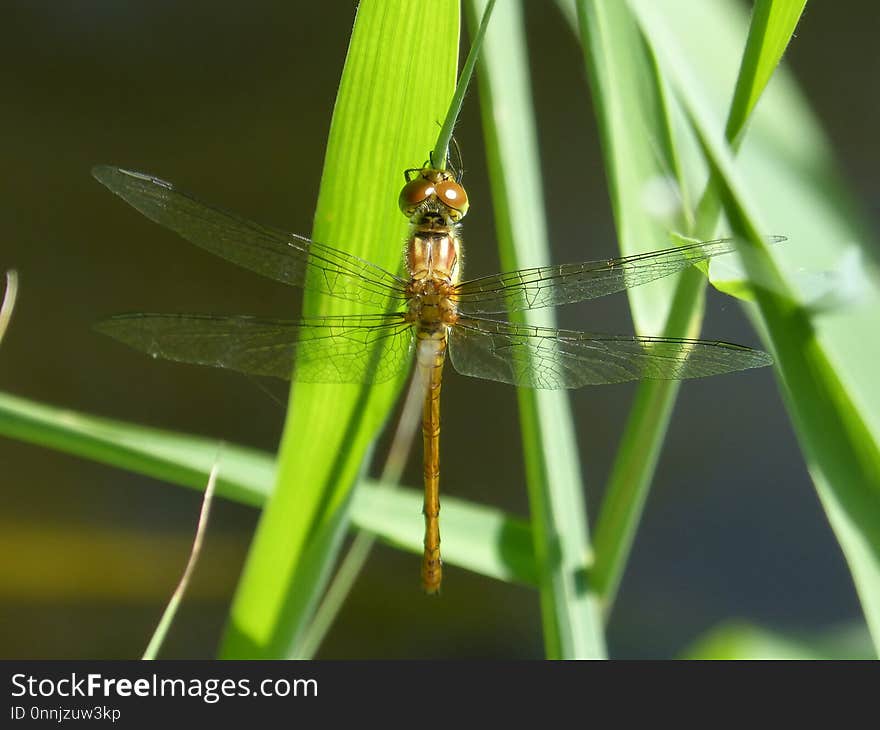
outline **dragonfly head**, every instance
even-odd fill
[[[455,224],[465,216],[469,206],[467,194],[452,172],[426,167],[412,172],[412,177],[407,176],[407,182],[401,191],[399,198],[400,210],[412,221],[419,222],[425,219],[440,218],[445,225]]]

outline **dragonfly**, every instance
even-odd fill
[[[420,573],[425,592],[437,593],[443,580],[440,546],[440,390],[446,357],[458,373],[527,388],[566,389],[647,379],[677,380],[716,375],[771,365],[773,359],[763,351],[723,341],[593,333],[528,325],[506,320],[509,313],[584,301],[621,291],[681,272],[696,264],[742,249],[732,238],[695,242],[659,251],[603,260],[528,268],[463,280],[461,224],[470,204],[459,171],[426,165],[406,171],[398,203],[410,226],[404,257],[405,276],[400,276],[353,255],[302,236],[253,222],[205,203],[157,177],[116,167],[100,166],[92,170],[96,179],[147,217],[211,253],[275,281],[354,302],[373,312],[291,320],[212,314],[129,313],[117,315],[96,324],[97,330],[156,358],[223,368],[248,374],[320,383],[378,383],[391,379],[414,362],[423,385],[424,505],[425,537]]]

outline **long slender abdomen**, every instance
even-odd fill
[[[439,452],[440,422],[440,395],[442,380],[442,372],[446,351],[446,336],[445,331],[434,333],[419,333],[418,371],[425,388],[425,394],[423,411],[424,479],[425,494],[423,511],[425,520],[424,550],[421,572],[423,589],[431,595],[439,590],[442,579],[439,522],[440,501],[439,496],[440,457]]]

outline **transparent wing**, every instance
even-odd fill
[[[475,318],[464,318],[451,328],[449,354],[455,370],[462,374],[531,388],[560,389],[647,379],[675,380],[709,376],[769,365],[773,359],[765,352],[725,342],[649,337],[630,337],[551,329]]]
[[[745,245],[735,239],[728,238],[690,244],[669,249],[607,260],[557,265],[525,269],[482,277],[464,282],[457,286],[455,295],[461,311],[466,314],[493,314],[533,309],[587,300],[623,290],[683,271],[688,267],[713,257],[739,250]],[[767,239],[773,243],[783,241],[784,237],[772,236]]]
[[[104,185],[150,219],[172,230],[196,245],[235,264],[282,283],[315,290],[325,294],[383,309],[391,299],[404,300],[405,281],[381,268],[357,257],[299,236],[253,222],[198,201],[188,194],[175,189],[171,183],[140,173],[109,166],[100,166],[93,169],[93,175]]]
[[[296,359],[296,377],[304,382],[337,383],[379,383],[390,379],[410,363],[414,339],[412,326],[399,315],[351,315],[288,321],[239,316],[218,316],[206,314],[157,314],[135,313],[115,316],[96,324],[97,330],[155,358],[225,368],[244,373],[290,379]]]

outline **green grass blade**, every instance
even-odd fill
[[[696,183],[702,170],[676,165],[678,157],[688,158],[677,150],[683,139],[673,136],[665,83],[651,48],[643,48],[625,8],[582,4],[580,26],[586,37],[585,46],[593,73],[594,96],[604,124],[605,135],[618,138],[605,146],[612,178],[628,180],[630,185],[649,178],[626,172],[641,156],[643,169],[651,170],[643,161],[650,160],[651,148],[663,151],[662,140],[669,140],[665,162],[655,154],[658,168],[668,167],[677,171],[677,183],[684,192]],[[596,528],[594,581],[609,607],[613,601],[628,556],[678,390],[678,383],[648,382],[640,385],[616,457]],[[786,45],[778,40],[787,30],[789,36],[796,22],[787,17],[788,28],[758,11],[742,63],[729,116],[728,132],[739,139],[748,117]],[[669,336],[697,336],[700,327],[703,297],[703,280],[697,272],[686,272],[677,283],[662,334]],[[719,209],[710,184],[702,196],[695,222],[685,208],[684,213],[685,228],[698,238],[708,238],[713,233]],[[617,209],[626,211],[630,219],[644,217],[637,201],[618,186],[612,189],[618,200]],[[653,141],[646,143],[640,130],[619,121],[645,115]],[[641,304],[637,298],[632,304],[637,323]],[[742,282],[730,280],[727,289],[732,292]],[[687,196],[682,194],[682,204],[686,205]],[[776,44],[768,49],[769,38]]]
[[[470,85],[473,74],[491,18],[496,0],[488,0],[483,11],[479,25],[473,36],[470,49],[462,69],[454,94],[432,154],[432,159],[438,168],[445,168],[451,139]]]
[[[670,230],[688,230],[686,222],[689,213],[688,190],[680,170],[678,150],[672,138],[672,129],[663,81],[626,3],[609,3],[598,0],[577,0],[577,25],[591,87],[620,249],[626,255],[651,251],[670,245]],[[636,330],[645,334],[661,333],[668,315],[676,280],[672,276],[627,290]],[[652,186],[663,185],[681,194],[681,205],[665,214],[652,212],[646,203],[651,197]]]
[[[538,582],[530,529],[526,521],[508,516],[496,508],[475,504],[447,495],[443,502],[444,563],[460,566],[495,579],[535,586]],[[413,515],[420,514],[423,498],[421,490],[380,485],[369,481],[357,493],[352,505],[353,520],[359,528],[375,534],[386,543],[415,554],[421,554],[423,550],[423,531],[419,520],[413,520]]]
[[[717,89],[729,88],[737,70],[729,64],[732,51],[739,46],[744,19],[736,3],[702,3],[677,14],[675,2],[638,2],[639,19],[679,97],[698,127],[706,151],[724,181],[733,231],[784,232],[791,242],[774,250],[759,273],[765,291],[759,308],[779,362],[784,396],[819,495],[848,562],[875,642],[880,644],[880,498],[880,469],[877,459],[880,436],[880,396],[875,365],[880,357],[880,342],[864,334],[880,330],[880,277],[871,263],[871,234],[840,180],[828,144],[793,80],[782,70],[755,112],[739,164],[734,166],[720,137],[719,109],[725,104]],[[836,273],[834,299],[817,302],[815,289],[798,274],[804,269]],[[842,268],[843,262],[863,251],[864,265],[855,272]],[[847,302],[840,291],[859,296]],[[692,58],[702,58],[704,62],[695,67]]]
[[[594,541],[595,561],[591,577],[602,600],[606,614],[610,614],[631,550],[648,495],[680,386],[677,381],[651,381],[639,384],[612,467],[596,524]],[[692,337],[698,334],[701,318],[705,281],[699,272],[693,271],[683,276],[674,296],[664,334],[673,337]]]
[[[301,654],[304,658],[312,658],[335,620],[358,576],[368,560],[374,540],[373,536],[363,533],[355,537],[340,562],[332,581],[329,585],[302,641]],[[457,122],[472,77],[494,6],[494,0],[489,0],[458,80],[457,86],[429,162],[438,169],[447,167],[448,152],[453,130]],[[408,429],[407,409],[411,399],[415,398],[417,407],[421,407],[421,398],[417,378],[411,380],[404,409],[399,417],[397,430],[389,448],[389,455],[380,477],[381,481],[387,483],[399,482],[404,463],[394,455],[399,446],[399,453],[409,452],[409,447],[402,447],[403,441],[411,438],[403,435]],[[412,417],[413,435],[418,418]]]
[[[589,566],[590,551],[580,471],[567,395],[558,392],[519,390],[519,399],[532,526],[538,566],[546,655],[555,658],[604,657],[605,650],[601,619],[593,592],[583,579]],[[499,239],[500,258],[504,269],[538,265],[549,262],[543,201],[520,3],[507,2],[496,9],[481,59],[480,100]],[[528,323],[553,326],[552,312],[529,312]],[[471,1],[467,6],[472,28],[484,3]]]
[[[757,0],[754,6],[748,37],[725,130],[725,138],[736,149],[747,122],[788,46],[806,4],[806,0]]]
[[[149,428],[45,405],[0,392],[0,435],[49,448],[200,491],[204,489],[218,453],[223,461],[216,482],[217,495],[250,506],[261,508],[268,499],[275,482],[275,460],[272,454],[208,438]],[[444,498],[444,561],[490,577],[532,585],[537,583],[530,529],[525,522],[489,507],[449,497]],[[418,555],[422,550],[422,536],[418,505],[422,490],[409,488],[390,489],[371,480],[360,483],[352,505],[352,525],[374,534],[385,542]]]
[[[870,429],[871,412],[864,413],[866,402],[855,399],[856,393],[841,380],[835,368],[835,357],[860,357],[859,351],[843,352],[835,351],[832,343],[823,340],[821,328],[801,305],[781,273],[766,256],[755,277],[768,284],[755,290],[762,321],[775,352],[783,387],[783,394],[818,493],[848,562],[874,642],[880,655],[880,445]],[[708,122],[694,109],[693,121],[707,155],[718,174],[724,206],[734,232],[751,241],[759,250],[762,244],[757,207],[750,199],[723,143],[713,136]],[[875,397],[880,396],[880,387],[874,385]],[[852,323],[837,321],[838,328]]]
[[[626,255],[664,247],[670,228],[687,229],[690,218],[687,194],[674,141],[664,83],[625,3],[577,2],[577,22],[569,5],[563,5],[572,23],[578,27],[590,80],[621,251]],[[679,386],[675,381],[657,381],[640,384],[611,473],[596,526],[594,545],[595,563],[590,578],[608,609],[616,593],[642,512]],[[634,321],[639,332],[684,337],[698,334],[702,311],[702,279],[698,271],[689,271],[676,280],[667,280],[628,291]],[[659,180],[681,191],[681,211],[667,218],[650,215],[645,204],[645,192]]]
[[[870,659],[872,650],[870,638],[861,627],[844,627],[819,634],[812,633],[801,636],[785,635],[747,623],[738,621],[725,623],[710,630],[696,640],[684,653],[683,658],[695,660],[748,660],[763,659],[786,660],[837,660]]]
[[[272,489],[275,473],[274,457],[264,452],[211,439],[145,427],[121,421],[93,416],[24,399],[0,391],[0,435],[53,449],[76,456],[148,476],[163,481],[199,490],[203,489],[218,453],[222,453],[223,468],[217,479],[217,493],[225,498],[254,507],[261,507]]]
[[[401,268],[399,242],[405,237],[406,221],[395,205],[405,169],[421,163],[434,143],[437,122],[443,118],[453,92],[457,62],[459,20],[457,4],[449,0],[438,3],[381,2],[370,0],[360,4],[334,111],[312,238],[360,256],[395,272]],[[222,652],[223,657],[280,657],[298,654],[297,645],[322,590],[347,524],[347,506],[367,450],[400,390],[401,381],[371,388],[294,384],[280,452],[277,486],[260,522],[235,600]],[[352,310],[345,302],[306,297],[305,314],[343,314]]]
[[[749,32],[725,126],[725,138],[734,151],[739,149],[748,121],[790,41],[805,6],[807,0],[786,0],[780,3],[769,0],[760,0],[755,4],[749,28]],[[715,180],[710,177],[697,208],[697,229],[706,236],[713,234],[720,212],[720,201]],[[735,287],[725,286],[721,289],[735,295]]]

